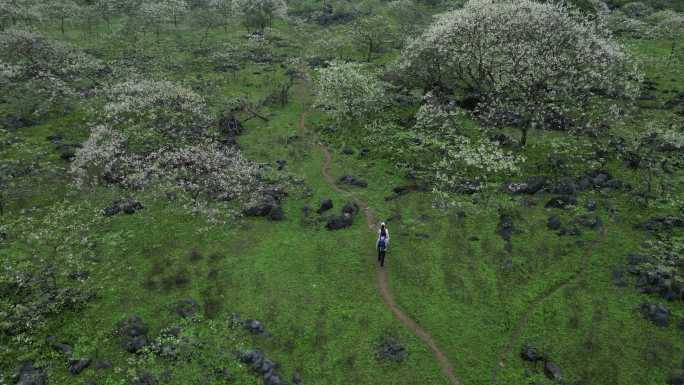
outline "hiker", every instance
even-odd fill
[[[380,228],[378,232],[378,239],[376,243],[376,247],[378,251],[378,260],[380,263],[380,267],[384,266],[384,262],[385,256],[389,243],[389,233],[387,227],[383,221]]]
[[[385,237],[381,237],[377,242],[378,257],[378,261],[379,261],[381,267],[385,266],[384,265],[385,256],[387,248],[387,240]]]
[[[387,245],[389,244],[389,233],[385,223],[381,221],[380,228],[378,231],[378,240],[382,238],[385,238]]]

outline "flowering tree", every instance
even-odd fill
[[[169,81],[137,80],[132,80],[109,87],[103,91],[104,100],[103,113],[100,118],[100,124],[109,125],[125,133],[128,141],[135,146],[141,146],[146,151],[146,147],[156,148],[170,141],[178,144],[195,142],[206,135],[207,129],[212,123],[212,119],[207,110],[204,99],[194,92]]]
[[[353,38],[360,47],[366,51],[366,60],[370,62],[371,60],[372,53],[381,48],[381,46],[389,40],[391,32],[389,28],[391,24],[386,17],[378,15],[367,17],[355,21],[352,27],[352,34]]]
[[[63,102],[64,98],[74,94],[73,84],[95,79],[98,73],[104,69],[101,62],[73,48],[58,42],[47,39],[38,34],[19,30],[7,30],[0,33],[0,82],[3,90],[7,90],[7,100],[12,106],[14,110],[21,111],[22,116],[37,115],[46,112],[55,102]]]
[[[265,28],[271,26],[274,18],[278,17],[282,18],[286,17],[287,11],[287,3],[283,0],[233,0],[233,9],[234,13],[242,18],[245,25],[248,29],[252,28],[254,31],[263,32]]]
[[[521,129],[522,139],[520,143],[525,144],[529,127],[542,126],[560,116],[568,117],[567,122],[588,124],[589,119],[600,116],[597,112],[587,113],[590,101],[595,101],[598,95],[635,96],[637,73],[621,46],[612,40],[602,22],[585,19],[577,12],[555,3],[538,3],[532,0],[511,1],[471,0],[462,9],[454,10],[438,16],[428,30],[409,43],[402,56],[400,67],[421,85],[427,88],[434,87],[449,91],[461,89],[476,96],[478,114],[487,125],[515,125]]]
[[[328,67],[317,70],[318,78],[316,84],[317,105],[323,109],[339,122],[347,122],[368,120],[385,105],[385,84],[373,76],[365,73],[362,65],[354,63],[345,63],[334,61]]]
[[[258,165],[243,158],[237,148],[219,143],[207,129],[214,121],[208,113],[204,101],[199,95],[176,84],[166,81],[137,80],[125,82],[106,89],[103,94],[104,102],[103,111],[89,138],[77,153],[70,169],[79,187],[103,184],[113,184],[132,189],[142,189],[154,187],[156,191],[188,193],[195,201],[201,196],[215,200],[252,199],[263,186]]]

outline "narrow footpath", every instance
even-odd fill
[[[387,270],[375,263],[376,269],[376,280],[379,291],[384,302],[390,309],[397,319],[423,341],[431,351],[439,363],[442,370],[449,380],[452,385],[460,385],[461,383],[455,375],[452,367],[446,356],[438,347],[431,335],[402,311],[396,303],[388,284],[388,279]],[[321,173],[327,183],[335,191],[341,194],[352,198],[363,212],[366,220],[367,225],[370,231],[375,231],[378,221],[373,211],[365,201],[361,200],[354,194],[339,187],[330,173],[330,166],[332,161],[332,157],[328,149],[322,144],[318,143],[319,150],[324,154],[324,161],[321,167]],[[303,132],[305,129],[305,113],[300,114],[299,130]]]

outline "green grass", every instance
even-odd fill
[[[521,361],[517,354],[524,342],[541,346],[562,369],[567,382],[613,385],[663,384],[668,373],[680,367],[684,343],[675,324],[659,330],[635,311],[640,302],[662,300],[636,293],[631,282],[623,288],[614,285],[610,276],[648,236],[632,227],[657,211],[640,207],[625,193],[582,193],[578,207],[595,198],[607,235],[585,229],[580,237],[560,237],[545,228],[548,215],[558,212],[566,223],[585,211],[580,208],[563,212],[543,208],[550,195],[536,194],[533,207],[524,207],[519,199],[498,194],[465,209],[437,209],[431,193],[414,193],[386,202],[394,186],[410,183],[388,161],[374,157],[359,158],[358,128],[352,135],[332,135],[316,131],[327,119],[311,108],[311,83],[301,81],[293,90],[290,103],[285,107],[267,106],[262,109],[270,121],[250,120],[238,143],[248,158],[265,163],[287,160],[285,172],[304,183],[293,187],[284,203],[286,219],[279,223],[256,219],[241,219],[217,225],[183,207],[184,201],[163,200],[152,191],[132,194],[146,206],[139,213],[105,218],[98,211],[129,192],[105,189],[75,192],[69,188],[65,165],[45,136],[62,132],[69,141],[82,141],[87,136],[89,113],[83,110],[46,117],[44,124],[18,130],[15,134],[23,143],[19,150],[1,149],[2,158],[27,162],[45,160],[54,166],[54,172],[21,181],[0,224],[9,234],[8,241],[0,243],[0,258],[8,265],[56,265],[62,283],[75,284],[65,276],[74,270],[87,270],[90,277],[85,284],[98,294],[83,310],[54,315],[39,332],[24,339],[0,336],[0,372],[8,377],[20,360],[31,359],[49,370],[51,384],[80,384],[91,378],[104,385],[125,384],[140,370],[170,371],[166,384],[221,383],[209,374],[214,368],[227,367],[239,385],[262,383],[234,357],[233,351],[256,346],[280,364],[287,379],[297,370],[308,384],[447,384],[429,349],[395,319],[376,291],[373,238],[360,215],[352,228],[333,232],[324,229],[324,222],[315,212],[305,217],[301,209],[307,204],[315,210],[321,197],[332,197],[337,212],[350,198],[335,192],[320,175],[323,156],[315,144],[324,140],[333,154],[333,177],[349,173],[369,181],[368,189],[351,189],[388,222],[393,239],[386,263],[391,288],[401,309],[430,333],[451,362],[462,384],[491,384],[491,374],[522,317],[539,296],[586,265],[584,273],[531,309],[527,322],[498,373],[498,385],[531,384],[543,380],[537,369]],[[213,112],[221,113],[229,99],[243,95],[255,100],[266,98],[275,83],[284,79],[284,69],[277,64],[247,64],[236,75],[212,72],[212,64],[191,54],[203,34],[184,26],[177,32],[165,34],[158,45],[150,34],[138,44],[152,56],[150,66],[158,76],[199,87]],[[180,323],[188,340],[202,344],[193,360],[177,362],[139,357],[124,352],[112,332],[120,320],[137,313],[150,325],[153,338],[166,328]],[[113,369],[88,369],[77,378],[68,374],[66,361],[42,342],[48,334],[74,344],[76,355],[112,360]],[[112,37],[82,38],[80,31],[70,30],[64,38],[107,59],[118,58],[123,47]],[[289,43],[276,52],[297,57],[305,49],[307,33],[322,31],[317,27],[296,28],[280,22],[274,30]],[[400,365],[375,359],[376,344],[391,335],[408,348],[408,359]],[[674,67],[650,66],[645,73],[663,86],[684,90],[684,71],[680,63]],[[509,251],[497,231],[499,202],[513,204],[515,231]],[[531,165],[544,161],[550,139],[564,139],[560,133],[533,132],[527,150]],[[654,118],[671,119],[669,111],[640,109],[627,126],[614,128],[615,134],[634,134]],[[242,330],[228,328],[231,313],[261,320],[273,337],[251,336]],[[666,42],[636,41],[629,48],[639,55],[661,58],[669,53]],[[175,302],[189,297],[198,300],[201,310],[196,320],[183,320],[171,310]],[[242,40],[243,30],[211,31],[205,43],[208,47]],[[639,177],[613,161],[608,168],[632,184],[640,183]],[[669,303],[676,324],[684,312],[681,303]],[[680,173],[672,177],[675,194],[682,190]],[[396,51],[375,58],[376,63],[388,63]],[[306,130],[299,130],[300,114],[306,113]],[[362,54],[350,49],[346,57],[360,59]],[[345,145],[357,151],[354,155],[343,155]],[[660,102],[673,94],[658,94]]]

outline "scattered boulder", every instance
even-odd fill
[[[252,334],[260,334],[262,335],[267,334],[262,322],[258,320],[247,320],[243,321],[243,323],[244,328],[247,330]]]
[[[46,343],[54,350],[59,352],[68,357],[70,357],[73,351],[73,348],[69,345],[65,343],[63,343],[57,342],[57,337],[53,336],[49,336],[47,337],[46,338]]]
[[[344,214],[339,216],[335,216],[329,219],[326,224],[326,228],[329,230],[337,230],[345,228],[352,226],[353,222],[352,216],[348,214]]]
[[[88,367],[91,363],[91,359],[89,358],[80,358],[82,359],[72,360],[69,363],[69,372],[73,375],[77,375],[79,374]]]
[[[299,372],[297,371],[296,370],[293,374],[292,379],[292,383],[295,385],[303,385],[303,381]]]
[[[251,217],[264,217],[269,216],[272,210],[278,207],[278,203],[274,197],[267,195],[260,200],[252,203],[247,206],[243,211],[244,215]]]
[[[546,361],[544,367],[544,372],[545,374],[550,380],[557,381],[557,382],[562,380],[562,374],[560,368],[554,363],[550,361]]]
[[[584,215],[577,218],[576,222],[581,225],[588,228],[592,229],[596,229],[602,227],[603,224],[600,218],[596,216],[588,216]]]
[[[552,189],[551,191],[553,194],[566,195],[574,195],[577,190],[577,186],[574,178],[566,177],[560,180]]]
[[[425,184],[413,184],[409,185],[404,185],[393,188],[393,195],[384,198],[387,201],[389,201],[412,192],[424,192],[428,190],[428,186]]]
[[[195,315],[199,310],[200,306],[198,302],[191,298],[187,298],[176,303],[173,307],[174,312],[183,318],[189,318]]]
[[[327,198],[322,198],[320,201],[320,206],[317,210],[317,213],[320,214],[324,212],[333,208],[333,203],[331,199]]]
[[[679,371],[681,372],[671,374],[668,378],[667,380],[667,384],[670,385],[684,385],[684,371]]]
[[[571,205],[576,205],[577,201],[576,197],[571,195],[562,195],[553,198],[546,203],[545,208],[556,208],[563,209]]]
[[[647,221],[637,225],[637,228],[640,229],[653,232],[670,231],[675,228],[680,228],[684,227],[684,217],[680,216],[663,216],[651,218]]]
[[[352,155],[354,154],[354,150],[353,149],[348,147],[344,147],[342,150],[342,154],[347,155]]]
[[[131,384],[132,385],[155,385],[159,382],[158,381],[157,377],[152,373],[147,371],[143,371],[145,372],[140,373],[136,376]]]
[[[547,228],[551,230],[558,230],[561,228],[562,224],[559,216],[557,215],[552,215],[548,217],[547,224]]]
[[[343,184],[345,184],[358,187],[365,188],[368,186],[368,183],[364,180],[358,178],[351,175],[344,175],[338,179],[338,183]]]
[[[587,210],[592,212],[596,210],[597,208],[597,202],[593,200],[589,200],[586,204],[586,208]]]
[[[523,360],[531,362],[537,362],[546,360],[546,355],[542,353],[534,347],[527,344],[525,344],[520,352],[520,356]]]
[[[369,153],[370,155],[370,150],[367,148],[362,148],[359,153],[359,157],[368,157]]]
[[[514,194],[528,194],[532,195],[541,190],[546,184],[547,178],[543,176],[531,176],[520,182],[508,182],[504,183],[504,190],[509,193]]]
[[[266,357],[260,350],[248,350],[238,354],[238,359],[245,364],[249,365],[252,370],[261,376],[266,385],[285,385],[286,383],[277,372],[279,365]]]
[[[581,235],[581,230],[576,226],[569,226],[561,228],[558,234],[561,236],[577,236]]]
[[[404,346],[400,344],[394,339],[391,338],[386,340],[380,344],[377,350],[377,358],[380,360],[388,360],[393,361],[398,363],[403,361],[407,356],[408,352]]]
[[[285,167],[287,163],[287,161],[285,160],[276,160],[277,170],[282,171]]]
[[[497,227],[497,230],[499,234],[505,241],[510,242],[514,229],[513,220],[511,216],[503,213],[500,217],[499,223]]]
[[[285,216],[284,211],[281,206],[277,206],[270,210],[269,215],[269,219],[273,221],[279,221],[283,220]]]
[[[660,304],[648,303],[643,303],[638,307],[644,317],[646,318],[654,324],[659,327],[666,327],[669,325],[669,321],[670,311],[664,306]]]
[[[112,362],[108,360],[97,360],[95,363],[95,368],[99,370],[102,370],[111,369],[113,366]]]
[[[139,316],[135,315],[120,322],[115,332],[122,338],[121,344],[122,348],[131,353],[137,353],[148,344],[147,335],[149,329]]]
[[[34,367],[32,361],[28,361],[23,363],[19,370],[18,377],[17,385],[46,385],[48,377],[46,373],[43,369]]]
[[[143,209],[144,207],[141,203],[131,198],[126,199],[114,201],[111,205],[103,210],[103,214],[106,216],[112,216],[121,213],[132,214],[139,210]]]

